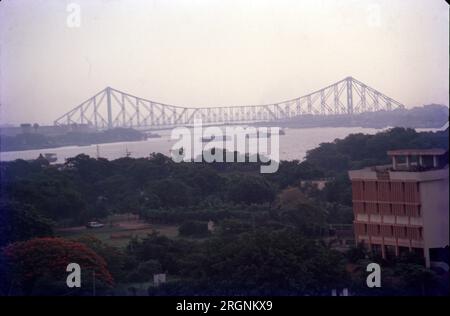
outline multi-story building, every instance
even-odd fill
[[[349,175],[352,182],[355,239],[357,243],[363,242],[371,251],[379,253],[384,258],[391,256],[397,256],[406,251],[414,251],[424,256],[427,268],[433,262],[448,262],[449,228],[449,184],[448,151],[441,149],[433,149],[419,150],[411,149],[409,150],[392,150],[387,153],[392,159],[392,165],[378,166],[349,171]]]

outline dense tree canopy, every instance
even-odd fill
[[[52,222],[36,211],[32,205],[24,204],[14,201],[0,201],[0,248],[12,242],[26,240],[35,237],[53,236]]]
[[[258,230],[254,233],[245,233],[236,237],[224,238],[214,238],[206,243],[204,251],[191,253],[184,259],[182,268],[185,274],[190,277],[189,283],[180,285],[174,294],[207,294],[225,295],[315,295],[328,294],[331,288],[340,286],[346,282],[347,278],[341,255],[315,242],[306,240],[294,231],[282,231],[274,232]]]
[[[349,169],[355,169],[367,166],[381,164],[385,164],[390,162],[386,153],[388,150],[412,148],[443,148],[448,149],[448,131],[438,132],[417,132],[413,129],[393,128],[373,135],[361,134],[352,134],[343,139],[337,139],[331,143],[323,143],[318,147],[307,152],[306,160],[321,169],[325,170],[330,174],[338,172],[345,172]]]
[[[248,176],[243,176],[235,177],[231,178],[228,184],[228,195],[231,201],[238,203],[247,203],[245,204],[257,203],[272,202],[275,198],[275,189],[272,184],[260,176],[250,175],[252,176],[246,175]]]
[[[208,225],[206,222],[194,221],[186,221],[178,228],[180,235],[184,236],[203,237],[207,236],[209,232],[208,229]]]

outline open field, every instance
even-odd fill
[[[56,230],[56,235],[66,238],[76,239],[82,236],[89,235],[93,236],[113,246],[124,247],[127,245],[131,238],[136,237],[142,238],[155,231],[164,236],[171,238],[176,238],[178,235],[178,227],[174,225],[151,224],[134,221],[128,221],[111,224],[113,225],[107,224],[101,228],[97,228],[89,229],[83,226],[73,227]]]

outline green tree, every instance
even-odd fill
[[[178,228],[179,234],[183,236],[204,237],[208,235],[209,234],[207,222],[193,221],[186,221]]]
[[[152,182],[147,189],[147,191],[157,196],[162,205],[166,207],[174,207],[181,206],[185,207],[191,204],[191,198],[190,189],[187,185],[180,181],[173,179],[169,178],[169,179],[160,180]]]
[[[26,240],[35,237],[53,236],[52,222],[37,212],[33,206],[28,204],[24,204],[14,201],[0,201],[0,248],[12,242]]]
[[[91,235],[85,235],[75,240],[85,245],[92,250],[106,261],[107,267],[112,276],[117,282],[124,281],[126,278],[127,272],[125,268],[126,263],[126,259],[125,254],[122,249],[112,246]]]
[[[238,203],[252,204],[253,203],[258,204],[268,202],[270,203],[274,201],[275,197],[275,189],[273,185],[261,176],[251,175],[239,175],[231,178],[228,184],[228,196],[233,202]]]
[[[401,288],[408,289],[409,294],[418,295],[424,295],[422,296],[433,294],[432,290],[437,286],[438,280],[437,276],[435,272],[431,270],[426,268],[422,265],[411,263],[400,263],[395,266],[394,270],[396,274],[400,277],[402,282],[405,285]]]
[[[153,280],[153,275],[162,272],[162,268],[161,265],[158,260],[152,259],[148,260],[140,263],[136,269],[129,273],[128,277],[128,281],[131,282],[148,282]]]
[[[327,294],[333,288],[345,285],[347,281],[347,275],[345,271],[341,255],[337,252],[330,250],[319,243],[305,240],[299,233],[294,230],[275,231],[259,230],[254,233],[242,234],[237,237],[216,238],[206,243],[206,252],[192,261],[192,266],[186,268],[192,278],[198,280],[206,293],[221,295],[311,295]]]

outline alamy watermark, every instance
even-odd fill
[[[366,279],[366,283],[369,288],[372,288],[377,287],[377,288],[381,287],[381,268],[379,264],[375,263],[371,263],[367,265],[366,270],[368,272],[370,272]]]
[[[66,283],[69,288],[74,288],[72,287],[80,288],[81,286],[81,268],[79,264],[75,263],[69,263],[66,268],[66,272],[70,272],[66,279]]]
[[[68,13],[66,20],[66,23],[67,27],[72,28],[79,28],[81,25],[81,7],[79,4],[75,3],[69,3],[66,8],[66,10]]]

